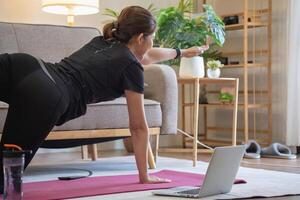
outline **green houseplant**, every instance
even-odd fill
[[[168,48],[179,48],[183,49],[195,46],[201,46],[210,43],[210,49],[203,54],[203,58],[199,56],[196,56],[192,58],[182,58],[179,60],[171,60],[166,64],[180,66],[179,71],[179,76],[184,77],[204,77],[205,73],[204,64],[208,58],[214,58],[218,57],[218,50],[216,50],[216,46],[222,46],[225,41],[224,23],[216,14],[210,5],[203,5],[204,12],[196,14],[198,15],[192,18],[193,0],[180,0],[177,7],[168,7],[159,11],[157,17],[157,29],[155,40],[155,44],[158,46]]]
[[[222,46],[225,41],[224,23],[216,14],[213,9],[210,5],[203,5],[205,11],[198,16],[194,18],[189,17],[193,8],[193,0],[180,0],[177,7],[170,7],[162,9],[158,11],[153,4],[150,4],[147,9],[157,18],[157,30],[155,40],[155,46],[163,47],[168,48],[186,48],[194,46],[199,46],[209,43],[206,41],[211,40],[213,44],[210,44],[210,50],[204,53],[204,57],[210,58],[214,58],[218,56],[218,52],[215,47],[218,46]],[[103,15],[109,16],[115,20],[119,16],[119,12],[112,9],[106,8]]]
[[[227,92],[221,92],[219,95],[219,99],[221,103],[226,104],[226,103],[231,104],[233,103],[234,97],[233,95]]]
[[[201,13],[196,17],[190,17],[192,13],[190,12],[193,8],[193,4],[192,0],[180,0],[177,7],[171,7],[162,9],[158,12],[157,19],[157,24],[158,28],[155,39],[155,44],[160,47],[173,48],[177,47],[180,48],[188,48],[194,46],[201,46],[207,44],[210,40],[212,43],[210,50],[202,55],[206,58],[213,58],[217,57],[218,53],[215,46],[222,46],[225,41],[224,23],[216,14],[213,9],[210,5],[203,5],[205,11]],[[179,65],[179,61],[172,61],[171,64]]]

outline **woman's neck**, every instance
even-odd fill
[[[135,46],[129,43],[125,45],[127,46],[127,47],[130,51],[135,57],[140,63],[143,58],[142,56],[138,54],[136,49]]]

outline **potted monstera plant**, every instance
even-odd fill
[[[180,48],[182,49],[194,46],[201,46],[207,44],[209,40],[214,44],[210,47],[217,46],[223,46],[225,40],[224,23],[216,14],[210,5],[203,5],[204,9],[204,13],[198,13],[197,17],[191,17],[193,6],[192,0],[180,0],[177,7],[169,7],[158,11],[157,22],[158,29],[156,33],[155,44],[158,46],[168,48]],[[204,64],[202,57],[197,56],[192,58],[181,58],[179,73],[178,75],[204,77]],[[215,48],[211,48],[208,52],[204,53],[204,57],[214,58],[218,52]],[[168,64],[179,65],[179,61],[175,60]]]

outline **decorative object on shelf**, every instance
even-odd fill
[[[238,24],[239,22],[239,17],[236,15],[232,16],[227,16],[223,18],[223,21],[225,25],[227,25]]]
[[[204,65],[203,57],[198,56],[194,56],[196,57],[188,58],[182,57],[180,62],[179,75],[181,77],[193,77],[202,78],[205,76],[205,72]]]
[[[170,7],[160,10],[157,16],[157,30],[155,40],[155,46],[158,46],[168,48],[178,48],[183,49],[188,48],[194,46],[201,46],[207,44],[208,40],[212,42],[211,46],[215,45],[222,46],[225,40],[224,24],[220,17],[217,16],[213,9],[210,5],[203,5],[205,11],[194,17],[190,17],[192,14],[193,6],[193,0],[180,0],[177,7]],[[209,58],[211,57],[209,53],[210,52],[215,55],[217,52],[215,48],[210,48],[209,52],[202,54]],[[179,58],[171,61],[167,62],[167,64],[174,65],[179,65],[180,63]],[[200,58],[195,58],[198,60]]]
[[[74,17],[78,15],[86,15],[95,14],[99,12],[99,1],[97,0],[42,0],[42,11],[54,14],[67,15],[67,22],[69,26],[73,26],[74,24]]]
[[[225,65],[223,64],[218,60],[209,60],[207,63],[207,74],[208,78],[219,78],[221,73],[220,67],[221,68]]]
[[[219,95],[219,101],[224,104],[233,104],[234,98],[234,92],[235,94],[234,88],[230,87],[222,87]]]
[[[199,104],[208,104],[208,100],[206,94],[207,94],[206,85],[201,85],[200,88],[199,100]]]
[[[247,21],[250,22],[257,22],[261,23],[262,22],[261,17],[262,16],[256,15],[252,16],[249,16]],[[243,19],[244,21],[244,16]]]
[[[209,68],[207,70],[207,77],[210,78],[219,78],[221,73],[220,69],[218,68],[214,70],[213,70]]]
[[[222,64],[227,65],[228,63],[228,57],[220,57],[218,58]]]
[[[240,61],[230,61],[229,64],[233,65],[237,65],[241,63]],[[253,60],[248,60],[248,62],[246,63],[253,64],[254,63]],[[222,63],[222,60],[221,63],[223,64],[225,63]]]

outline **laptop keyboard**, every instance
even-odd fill
[[[188,194],[195,195],[199,194],[200,190],[200,188],[195,189],[187,190],[186,190],[178,192],[176,193],[183,194]]]

